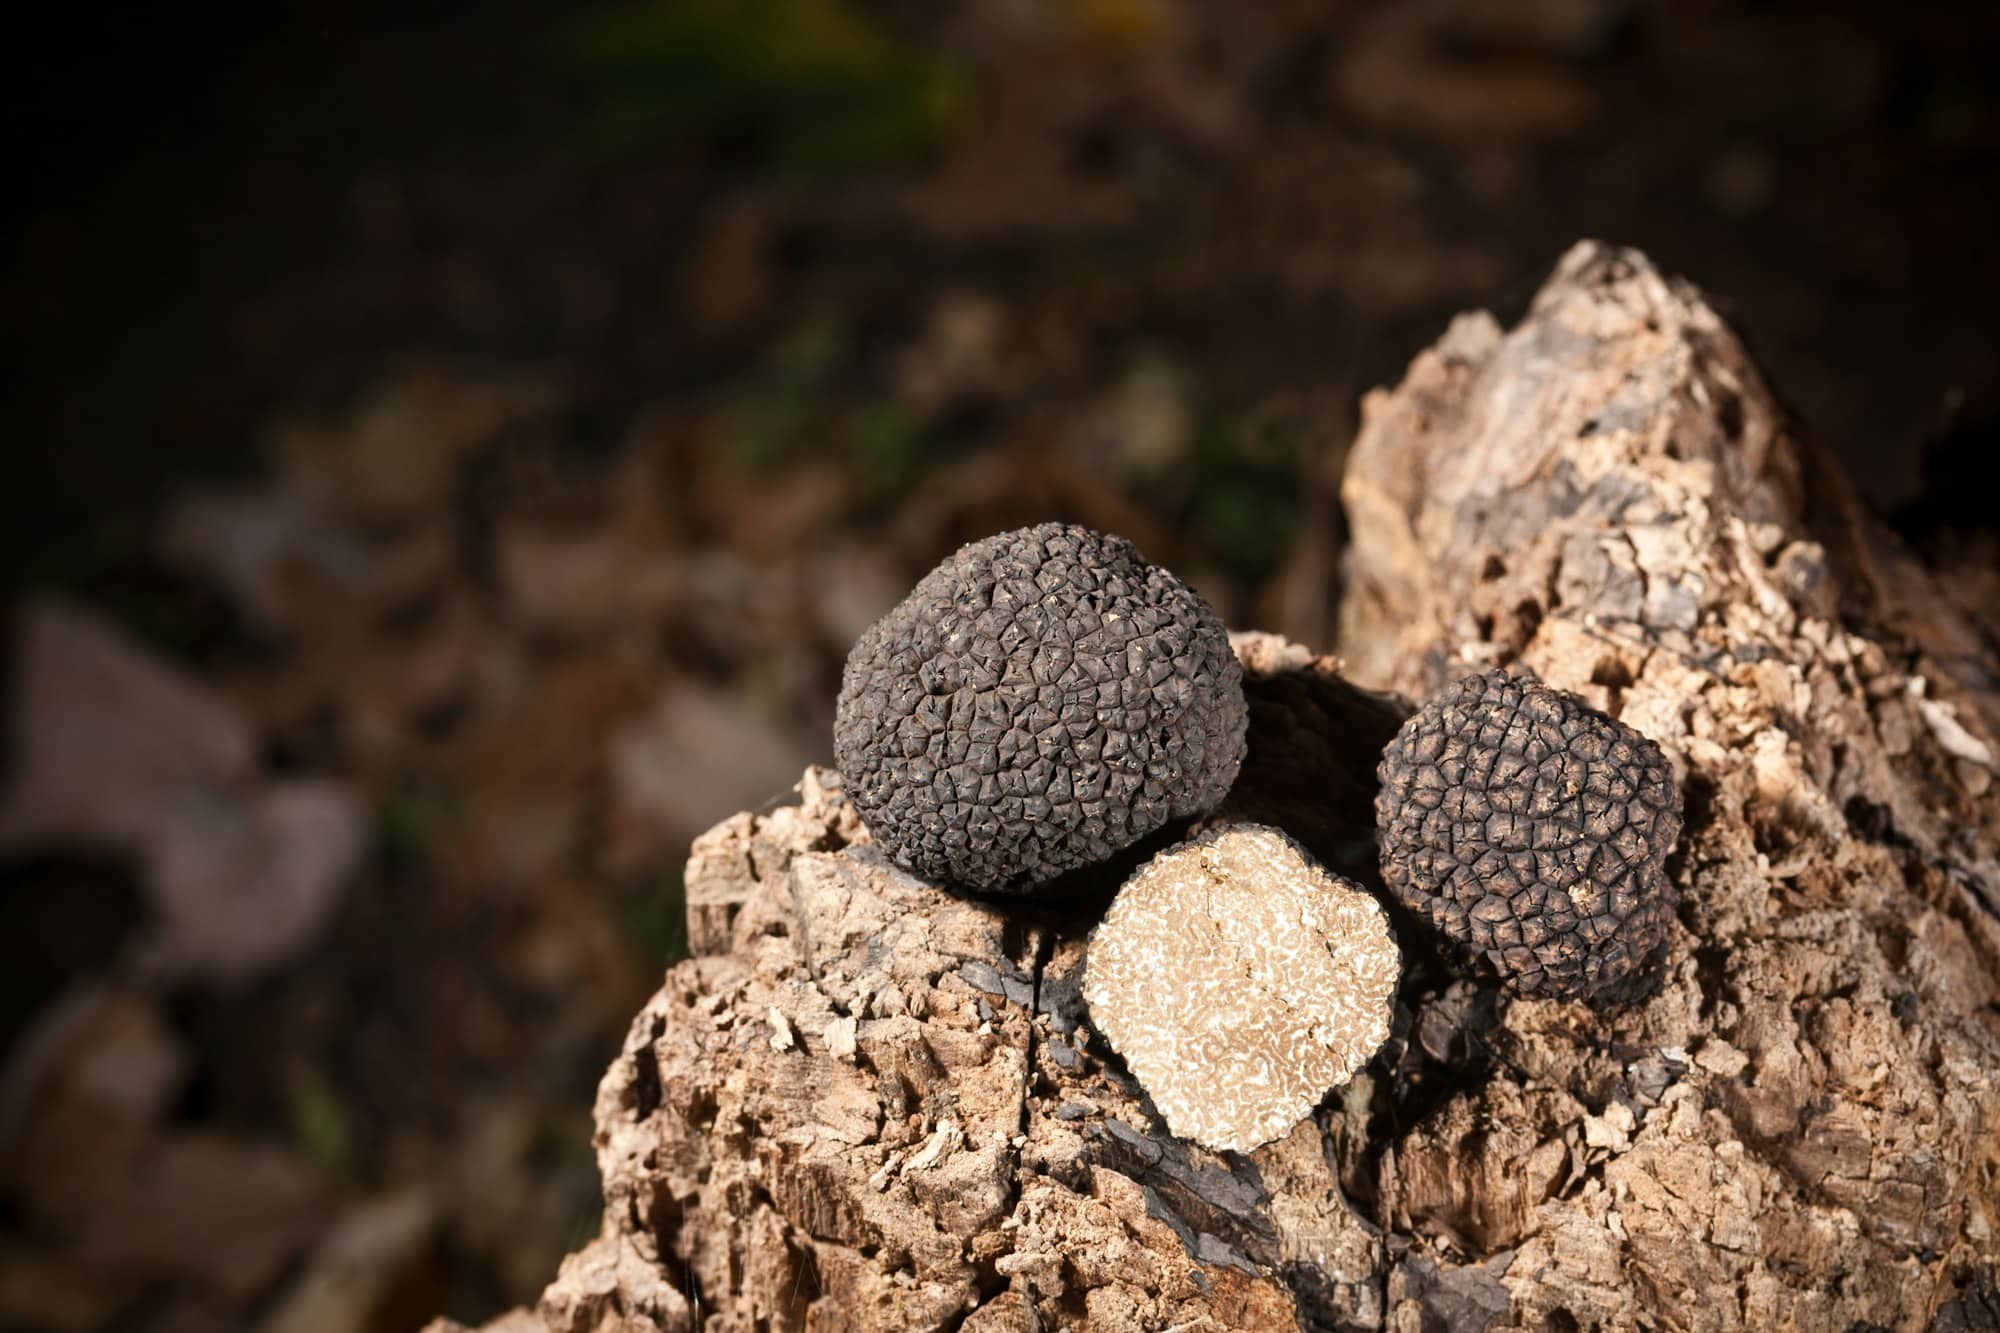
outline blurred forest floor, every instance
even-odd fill
[[[778,798],[827,744],[839,665],[854,635],[959,541],[1054,516],[1120,531],[1191,579],[1232,622],[1327,646],[1344,542],[1335,489],[1359,401],[1468,306],[1513,315],[1565,245],[1587,234],[1641,247],[1724,300],[1816,433],[1920,543],[1993,554],[1990,515],[1950,483],[1994,441],[1997,19],[1953,7],[1502,0],[1200,7],[1175,0],[981,0],[959,7],[821,0],[685,0],[641,7],[187,9],[137,18],[98,45],[21,45],[16,161],[40,187],[17,223],[4,320],[15,387],[0,530],[9,576],[8,783],[0,809],[0,1328],[402,1329],[439,1310],[473,1322],[534,1294],[597,1221],[589,1095],[633,1011],[684,947],[677,882],[689,838],[719,817]]]

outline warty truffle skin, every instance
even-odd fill
[[[1681,795],[1665,755],[1653,741],[1571,696],[1534,680],[1493,670],[1457,681],[1408,719],[1382,756],[1376,810],[1384,880],[1401,903],[1469,953],[1474,964],[1517,994],[1572,999],[1612,996],[1635,977],[1665,939],[1675,911],[1676,891],[1663,866],[1683,827]]]
[[[850,797],[873,835],[896,862],[925,878],[981,892],[1024,892],[1064,871],[1103,860],[1174,819],[1204,813],[1224,798],[1244,758],[1247,715],[1239,666],[1216,612],[1172,573],[1148,562],[1123,538],[1053,522],[973,541],[928,574],[906,599],[861,635],[846,663],[835,719],[835,755]]]

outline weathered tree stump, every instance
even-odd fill
[[[1699,296],[1630,252],[1583,244],[1566,256],[1518,329],[1465,315],[1394,390],[1370,396],[1343,490],[1353,525],[1340,665],[1264,635],[1237,636],[1252,707],[1251,753],[1228,810],[1285,827],[1335,869],[1377,888],[1371,804],[1376,758],[1413,699],[1488,663],[1520,663],[1648,734],[1669,753],[1687,793],[1687,832],[1670,866],[1683,901],[1653,993],[1624,1008],[1506,999],[1449,975],[1415,922],[1397,917],[1409,966],[1389,1047],[1290,1136],[1248,1155],[1214,1154],[1173,1138],[1089,1022],[1078,992],[1086,929],[1127,865],[1076,875],[1073,913],[965,902],[893,868],[872,848],[831,773],[808,772],[797,804],[729,820],[697,841],[686,879],[695,957],[671,970],[601,1085],[595,1116],[606,1203],[602,1235],[567,1261],[539,1305],[495,1326],[521,1330],[1439,1328],[1991,1327],[2000,1307],[2000,796],[1992,788],[2000,705],[1993,635],[1877,529],[1781,411],[1733,334]]]

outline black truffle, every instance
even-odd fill
[[[861,635],[847,661],[835,719],[835,753],[849,795],[877,840],[900,865],[928,878],[986,892],[1022,891],[1075,867],[1102,861],[1170,821],[1208,811],[1226,795],[1244,756],[1247,713],[1238,664],[1216,612],[1173,574],[1145,561],[1129,541],[1079,527],[1048,523],[970,543],[926,576],[906,599]]]
[[[1456,682],[1406,721],[1381,758],[1376,809],[1384,879],[1401,902],[1471,954],[1472,961],[1518,994],[1568,998],[1614,995],[1632,981],[1665,938],[1677,897],[1663,866],[1682,829],[1682,798],[1660,747],[1629,727],[1538,681],[1491,670]]]

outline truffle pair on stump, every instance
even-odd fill
[[[1066,871],[1102,862],[1170,823],[1211,812],[1229,792],[1245,756],[1248,715],[1240,668],[1222,621],[1200,596],[1121,538],[1050,523],[966,545],[861,637],[847,661],[836,719],[835,750],[850,796],[876,839],[902,866],[935,881],[990,894],[1029,894]],[[1386,1041],[1401,962],[1383,910],[1367,893],[1321,868],[1278,829],[1232,824],[1157,855],[1129,879],[1092,937],[1083,988],[1095,1022],[1151,1094],[1173,1131],[1216,1148],[1247,1150],[1284,1133]]]
[[[1195,592],[1121,538],[1049,523],[971,543],[937,568],[857,642],[845,668],[834,747],[851,798],[876,839],[899,864],[932,880],[988,894],[1030,894],[1064,872],[1103,861],[1170,823],[1211,812],[1227,794],[1244,759],[1248,715],[1239,667],[1220,618]],[[1461,680],[1412,715],[1381,757],[1376,808],[1384,880],[1400,902],[1435,928],[1475,967],[1517,993],[1574,999],[1609,996],[1626,987],[1664,941],[1675,899],[1663,864],[1681,829],[1679,793],[1661,750],[1632,729],[1541,683],[1493,671]],[[1401,961],[1383,909],[1362,889],[1322,868],[1279,829],[1234,823],[1161,853],[1130,878],[1091,938],[1084,990],[1096,1023],[1152,1095],[1173,1131],[1216,1148],[1248,1150],[1285,1132],[1375,1054],[1388,1032]]]

